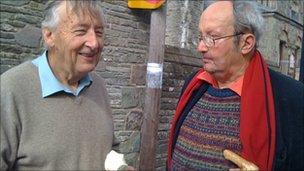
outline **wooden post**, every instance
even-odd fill
[[[147,66],[146,89],[143,122],[141,128],[141,143],[139,157],[139,170],[155,170],[156,151],[158,127],[160,107],[160,101],[161,93],[163,65],[165,48],[165,40],[166,18],[166,8],[165,4],[157,10],[152,11],[151,17],[150,34],[150,40],[148,62]]]

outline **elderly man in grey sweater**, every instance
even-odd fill
[[[93,71],[99,61],[104,44],[104,32],[105,22],[100,1],[78,0],[80,1],[54,1],[48,8],[42,24],[42,34],[47,50],[40,56],[32,61],[29,61],[9,70],[1,75],[1,170],[105,170],[104,163],[107,155],[112,149],[114,142],[113,120],[105,86],[104,80]]]

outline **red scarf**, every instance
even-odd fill
[[[252,162],[258,166],[260,170],[272,170],[272,166],[275,152],[275,114],[273,96],[271,82],[267,65],[263,59],[260,53],[256,50],[245,72],[243,83],[241,100],[240,119],[240,136],[242,147],[241,156],[247,160]],[[172,166],[173,140],[174,136],[178,137],[174,134],[176,125],[181,115],[183,110],[192,94],[192,92],[200,87],[204,82],[196,77],[205,70],[201,69],[193,78],[188,85],[182,95],[177,106],[172,123],[169,136],[168,153],[168,167],[170,171]]]

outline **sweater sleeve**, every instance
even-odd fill
[[[0,124],[1,130],[1,157],[0,170],[12,170],[17,157],[17,152],[19,141],[19,137],[21,129],[21,126],[18,117],[18,111],[14,101],[14,97],[12,91],[10,91],[8,87],[9,83],[8,83],[4,80],[2,76],[1,77],[1,126]]]

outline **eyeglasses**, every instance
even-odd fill
[[[215,38],[209,35],[204,36],[200,36],[199,38],[199,42],[203,41],[207,48],[210,48],[214,46],[215,45],[215,41],[221,39],[231,37],[237,36],[243,34],[245,34],[241,32],[239,33],[238,33],[231,35],[224,36]]]

